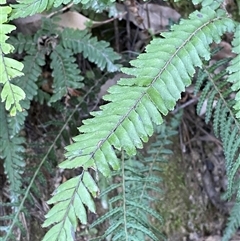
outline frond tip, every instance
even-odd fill
[[[74,234],[76,230],[78,222],[77,217],[83,224],[87,224],[87,217],[86,210],[84,206],[88,207],[90,211],[95,213],[95,204],[92,197],[96,197],[98,192],[98,188],[94,180],[88,172],[84,171],[82,174],[67,181],[58,187],[54,193],[54,195],[48,202],[48,204],[56,204],[48,213],[45,217],[47,218],[42,226],[47,227],[52,224],[54,224],[53,228],[48,231],[43,240],[44,241],[75,241]]]

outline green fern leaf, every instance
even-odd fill
[[[223,149],[226,161],[226,169],[228,180],[228,188],[225,197],[229,199],[237,192],[237,202],[239,202],[240,193],[239,182],[237,175],[239,169],[240,163],[240,155],[239,157],[240,143],[239,136],[240,130],[240,124],[238,119],[233,111],[234,101],[232,95],[232,90],[229,86],[229,79],[226,78],[227,72],[225,69],[225,64],[229,63],[229,59],[224,59],[217,62],[210,67],[206,67],[204,71],[199,70],[198,74],[201,76],[197,78],[197,87],[198,91],[201,87],[201,85],[205,85],[205,86],[201,94],[199,103],[197,108],[199,112],[203,105],[203,101],[207,101],[207,110],[205,117],[206,122],[210,120],[212,114],[213,112],[213,126],[215,135],[221,139],[223,143]],[[226,239],[230,237],[231,232],[233,232],[233,223],[237,221],[235,216],[232,213],[232,219],[230,218],[227,226],[225,235]],[[217,67],[220,67],[225,70],[218,71]],[[216,102],[216,107],[213,106],[213,100],[217,101]]]
[[[68,0],[17,0],[17,4],[13,4],[10,6],[14,9],[11,15],[11,20],[19,18],[21,18],[34,15],[34,14],[43,12],[52,8],[56,8],[62,5],[62,4],[66,5],[70,3],[72,1]],[[86,5],[85,9],[90,7],[90,8],[98,10],[98,12],[101,12],[112,5],[112,1],[108,1],[86,0],[73,0],[73,4],[77,4],[81,3],[84,7]]]
[[[235,102],[234,108],[237,112],[235,117],[240,118],[240,77],[240,71],[239,67],[240,59],[240,24],[238,24],[238,25],[235,32],[234,39],[232,43],[234,47],[233,48],[233,52],[237,54],[237,56],[231,61],[231,65],[228,67],[228,71],[230,74],[229,79],[228,77],[228,82],[233,83],[232,88],[233,91],[237,91],[235,98],[236,104]]]
[[[203,8],[204,7],[211,7],[211,9],[215,9],[214,10],[219,8],[219,7],[223,1],[221,0],[217,1],[211,0],[192,0],[193,4],[198,5],[196,4],[201,4]]]
[[[87,224],[87,218],[86,211],[84,205],[89,208],[90,212],[95,212],[95,204],[90,193],[93,193],[93,198],[98,190],[95,181],[91,177],[89,173],[85,172],[81,175],[73,178],[60,185],[56,191],[54,196],[48,201],[48,204],[55,204],[55,205],[46,216],[46,220],[43,225],[43,227],[47,227],[52,224],[55,224],[47,233],[42,241],[52,240],[50,241],[59,240],[70,241],[74,241],[74,233],[77,227],[77,217],[83,224]]]
[[[154,131],[153,124],[162,124],[162,119],[161,115],[165,115],[174,108],[176,101],[180,98],[181,94],[190,83],[195,71],[195,67],[202,67],[202,58],[209,60],[210,56],[209,46],[213,41],[220,42],[222,34],[227,31],[233,31],[235,27],[234,23],[223,15],[212,10],[206,6],[202,11],[191,14],[189,20],[182,20],[179,25],[175,25],[170,33],[164,33],[162,39],[154,39],[146,49],[146,53],[140,55],[137,60],[132,61],[133,69],[123,69],[124,72],[136,78],[123,79],[118,82],[118,85],[109,89],[109,94],[104,98],[111,102],[101,107],[101,111],[95,113],[94,118],[86,120],[78,130],[83,133],[75,138],[75,143],[66,148],[67,152],[66,154],[67,160],[60,164],[60,168],[73,168],[82,167],[85,171],[89,168],[97,169],[105,176],[109,176],[111,172],[111,168],[118,169],[118,165],[111,163],[117,163],[118,160],[113,148],[126,150],[127,154],[132,155],[136,153],[136,148],[141,148],[142,144],[138,140],[147,141]],[[71,48],[83,51],[79,46],[71,47],[81,40],[69,41],[65,35],[65,41],[66,47],[70,44]],[[77,189],[81,182],[79,180],[74,189],[74,195],[67,193],[66,198],[71,199],[73,203],[76,197]],[[159,183],[159,178],[154,177],[150,179]],[[66,33],[70,36],[72,32],[66,31]],[[131,177],[125,180],[130,181]]]
[[[240,214],[239,216],[240,208],[240,203],[238,202],[236,202],[233,208],[232,208],[228,222],[227,228],[225,229],[224,234],[222,240],[222,241],[226,241],[230,240],[233,235],[237,230],[240,226]]]
[[[69,29],[67,28],[63,30],[62,35],[62,43],[65,48],[70,49],[75,53],[73,54],[82,53],[83,53],[84,58],[86,58],[90,61],[94,63],[102,70],[105,68],[109,71],[107,72],[113,72],[118,70],[120,66],[113,64],[114,61],[119,59],[121,57],[115,53],[113,51],[109,46],[109,43],[108,43],[104,41],[97,41],[97,39],[92,37],[91,36],[85,29],[84,31]]]
[[[26,95],[26,98],[20,102],[22,107],[26,110],[30,109],[30,103],[33,98],[37,95],[38,87],[36,83],[38,79],[42,72],[42,68],[41,68],[45,63],[45,55],[41,52],[35,50],[34,52],[33,50],[33,55],[28,54],[30,55],[25,56],[23,62],[24,66],[23,70],[24,76],[19,77],[14,79],[13,83],[18,86],[25,91]],[[10,119],[9,122],[9,126],[13,131],[13,135],[17,134],[23,127],[25,119],[27,115],[27,111],[21,111],[23,112],[17,112],[16,116]]]
[[[22,89],[15,85],[10,83],[9,80],[4,83],[4,86],[1,92],[1,98],[4,103],[5,101],[5,109],[8,111],[10,111],[10,115],[12,116],[16,115],[17,111],[22,111],[22,108],[19,102],[23,99],[25,98],[25,93]],[[6,65],[6,72],[10,73],[9,68],[8,70]],[[0,61],[0,65],[2,64]],[[3,75],[4,77],[4,74]]]
[[[16,36],[11,36],[8,42],[15,47],[14,52],[17,53],[22,54],[24,52],[31,55],[36,52],[36,44],[32,38],[32,36],[24,35],[21,33],[20,33],[15,37]]]
[[[12,194],[11,199],[13,203],[19,200],[18,199],[22,183],[21,180],[21,174],[22,174],[25,163],[22,155],[24,151],[24,149],[22,145],[24,142],[24,138],[16,136],[11,132],[11,128],[9,128],[8,122],[10,117],[7,114],[7,113],[4,108],[4,104],[0,102],[0,118],[1,122],[0,135],[1,146],[0,147],[0,158],[5,160],[4,163],[4,168],[7,175],[8,180],[10,184],[10,190]]]
[[[23,64],[13,59],[3,56],[10,53],[14,50],[13,46],[5,42],[8,38],[7,34],[14,30],[15,26],[9,24],[5,24],[8,20],[8,15],[12,9],[7,6],[0,6],[0,32],[1,36],[0,43],[0,74],[1,78],[0,79],[0,83],[4,86],[1,90],[1,101],[5,102],[5,106],[6,110],[9,110],[12,116],[16,115],[17,111],[22,111],[22,109],[19,102],[25,98],[25,94],[23,90],[17,86],[12,84],[10,80],[18,76],[23,75],[22,71],[23,67]],[[4,0],[3,3],[7,3]]]
[[[78,89],[84,86],[83,85],[83,84],[79,82],[84,78],[80,75],[80,70],[75,62],[75,58],[73,57],[73,53],[68,49],[63,49],[59,44],[53,51],[50,56],[51,60],[52,60],[51,65],[51,67],[53,70],[52,76],[54,77],[53,85],[54,93],[50,99],[49,103],[55,102],[63,97],[68,95],[68,88]]]

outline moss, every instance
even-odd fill
[[[203,236],[216,231],[216,227],[222,224],[223,218],[219,212],[212,206],[207,196],[202,189],[199,179],[201,179],[196,175],[201,175],[199,170],[196,174],[191,165],[192,162],[191,155],[186,154],[182,155],[181,151],[178,148],[178,139],[173,140],[173,144],[174,156],[173,154],[168,163],[162,164],[161,167],[163,170],[161,177],[163,178],[162,187],[165,193],[161,199],[158,206],[156,207],[163,217],[165,221],[164,225],[158,228],[167,236],[169,241],[181,240],[185,237],[189,236],[192,232]]]

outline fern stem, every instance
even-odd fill
[[[93,85],[83,97],[82,101],[78,104],[76,106],[72,112],[67,119],[65,123],[54,140],[52,144],[49,148],[47,152],[40,163],[32,178],[30,183],[29,184],[24,196],[19,206],[18,210],[15,215],[6,235],[3,240],[3,241],[7,241],[11,234],[15,224],[17,221],[19,215],[28,196],[36,178],[41,168],[47,159],[48,156],[54,147],[57,141],[60,137],[62,133],[66,128],[69,122],[72,118],[75,113],[83,102],[84,100],[92,91],[98,84],[98,82],[96,82],[95,85]]]

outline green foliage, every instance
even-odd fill
[[[233,100],[232,96],[232,91],[227,74],[226,65],[231,60],[226,58],[216,62],[203,70],[199,70],[195,87],[195,93],[197,93],[203,86],[197,107],[198,114],[200,112],[205,102],[206,102],[205,122],[209,122],[212,116],[213,118],[213,127],[215,135],[221,139],[223,144],[223,149],[226,161],[226,168],[228,180],[228,187],[227,192],[225,195],[228,200],[237,192],[237,200],[235,205],[232,210],[231,216],[229,220],[229,224],[225,232],[224,240],[228,240],[238,227],[239,222],[238,218],[240,209],[239,208],[239,198],[240,192],[238,172],[240,164],[239,149],[240,151],[240,124],[239,120],[234,112],[234,108],[237,104]],[[239,79],[235,78],[236,83]]]
[[[200,100],[198,104],[198,111],[202,107],[203,99],[207,100],[207,108],[205,118],[207,123],[209,121],[212,113],[213,113],[213,126],[215,135],[221,139],[223,143],[223,148],[226,160],[226,165],[227,175],[229,179],[228,186],[228,194],[229,198],[232,195],[233,191],[234,178],[239,167],[239,163],[238,158],[236,159],[240,146],[238,139],[239,139],[240,124],[238,120],[233,112],[233,102],[230,95],[232,92],[229,87],[229,83],[223,78],[226,74],[225,69],[216,74],[212,73],[219,67],[219,64],[223,64],[227,60],[215,64],[208,69],[204,70],[207,78],[207,83],[204,88],[201,95]],[[218,100],[213,105],[213,101],[216,99]],[[213,109],[214,105],[216,107]]]
[[[22,89],[26,94],[26,98],[18,102],[19,109],[20,106],[25,110],[20,112],[16,112],[17,107],[12,109],[11,112],[15,111],[15,116],[10,117],[7,111],[9,107],[4,108],[3,103],[0,103],[1,112],[0,119],[1,123],[0,138],[1,142],[0,151],[0,156],[4,161],[4,169],[7,175],[8,180],[10,184],[10,189],[12,194],[11,199],[12,205],[16,206],[12,213],[19,213],[18,206],[19,206],[18,199],[22,186],[22,175],[25,168],[25,164],[23,154],[25,150],[23,146],[26,141],[19,134],[23,127],[32,101],[37,95],[44,101],[48,101],[49,105],[61,100],[63,97],[67,97],[70,89],[79,89],[84,86],[82,82],[83,78],[80,74],[80,70],[76,62],[76,54],[83,53],[84,56],[94,63],[102,70],[106,68],[110,72],[116,71],[120,67],[112,62],[120,58],[109,46],[109,44],[102,41],[98,41],[85,31],[83,33],[77,29],[72,35],[72,31],[66,29],[62,32],[58,31],[56,26],[51,20],[47,19],[43,21],[42,27],[34,36],[25,36],[20,33],[16,37],[11,36],[6,46],[14,46],[15,50],[14,54],[20,54],[24,57],[22,63],[16,61],[10,62],[10,57],[4,57],[4,61],[10,64],[20,63],[19,65],[24,66],[23,71],[24,75],[18,77],[13,70],[12,75],[14,78],[11,83],[5,82],[6,86],[10,84],[12,88]],[[52,85],[53,93],[49,99],[39,88],[44,80],[42,76],[43,68],[50,59],[53,81]],[[7,91],[5,86],[0,94],[4,97],[8,94],[8,99],[5,103],[9,105],[9,99],[11,96],[11,91]],[[67,38],[68,45],[65,45],[65,38]],[[84,40],[79,42],[78,36]],[[8,233],[9,228],[3,228]]]
[[[5,42],[8,38],[7,34],[11,32],[15,29],[15,26],[6,23],[8,20],[8,16],[12,11],[11,7],[7,6],[0,6],[0,37],[1,35],[0,42],[0,53],[1,57],[0,58],[0,73],[1,79],[0,77],[1,99],[3,103],[5,100],[5,107],[7,111],[8,109],[13,117],[17,111],[23,111],[19,103],[21,100],[25,98],[25,94],[23,90],[17,86],[11,83],[10,80],[18,76],[22,75],[23,64],[13,59],[9,58],[5,56],[13,51],[13,46]],[[1,1],[1,4],[5,4],[7,1]]]
[[[51,63],[51,67],[53,70],[52,75],[54,78],[54,83],[52,87],[54,88],[54,93],[50,99],[50,103],[55,102],[68,94],[68,88],[72,88],[75,89],[83,87],[83,84],[79,83],[83,78],[80,74],[80,70],[75,62],[75,58],[73,56],[73,52],[72,52],[68,49],[63,49],[59,44],[54,50],[51,54],[50,57],[52,61]]]
[[[240,214],[239,216],[240,208],[240,203],[238,202],[236,202],[233,208],[232,208],[228,222],[228,225],[225,231],[224,230],[224,235],[222,241],[226,241],[230,240],[232,236],[237,230],[240,226]]]
[[[13,14],[11,15],[11,19],[15,19],[34,15],[34,14],[43,12],[50,9],[55,8],[56,8],[62,5],[66,5],[72,2],[73,4],[77,4],[81,3],[86,9],[91,8],[97,11],[97,12],[101,12],[112,5],[112,1],[110,0],[99,1],[95,0],[76,0],[72,1],[68,0],[54,0],[56,1],[50,0],[51,1],[45,0],[41,1],[37,0],[18,0],[16,4],[12,4],[13,10]]]
[[[95,212],[95,206],[94,202],[92,198],[97,196],[98,188],[94,180],[88,172],[84,172],[79,176],[77,176],[67,181],[56,189],[55,196],[51,198],[48,202],[48,204],[56,204],[46,216],[47,220],[44,222],[43,227],[46,227],[52,224],[56,223],[52,229],[45,235],[43,241],[52,240],[74,240],[75,238],[74,231],[75,233],[78,223],[77,219],[78,217],[83,224],[87,224],[87,217],[86,210],[84,206],[88,207],[90,211]]]
[[[111,48],[109,48],[109,43],[108,43],[104,41],[97,41],[96,37],[91,37],[91,34],[88,33],[87,30],[81,31],[67,28],[63,30],[62,35],[62,45],[67,49],[72,49],[72,50],[74,54],[79,53],[83,53],[83,56],[89,60],[89,61],[94,63],[102,70],[106,68],[108,72],[114,72],[118,70],[120,65],[116,65],[112,62],[119,59],[119,57],[117,54],[113,52]]]
[[[228,82],[233,83],[232,88],[233,91],[237,91],[235,98],[236,104],[235,102],[234,108],[237,112],[236,115],[238,119],[240,116],[240,93],[239,91],[240,87],[239,83],[240,83],[239,77],[240,73],[239,65],[240,59],[240,25],[238,25],[235,32],[234,37],[234,39],[232,43],[233,47],[233,52],[236,53],[236,57],[231,61],[231,65],[228,67],[228,71],[230,74],[228,78]]]
[[[104,97],[106,104],[100,107],[100,111],[91,113],[93,117],[85,120],[79,130],[80,134],[73,138],[74,143],[66,147],[66,160],[59,165],[63,169],[81,168],[81,174],[68,180],[59,186],[47,204],[53,204],[42,227],[51,227],[44,237],[43,241],[74,241],[78,223],[87,224],[87,208],[93,213],[97,212],[94,200],[100,193],[98,181],[99,176],[112,178],[114,182],[118,174],[122,181],[110,185],[103,195],[120,188],[121,192],[109,200],[111,208],[107,214],[99,219],[95,225],[111,218],[109,227],[100,239],[110,236],[114,240],[144,240],[147,236],[152,240],[158,240],[163,237],[150,222],[151,218],[161,221],[161,217],[151,206],[155,200],[151,193],[160,191],[154,184],[162,181],[157,174],[161,171],[157,164],[169,151],[163,147],[167,142],[168,133],[164,132],[158,135],[153,151],[145,159],[138,156],[134,157],[154,133],[154,126],[162,124],[164,118],[175,106],[185,88],[191,84],[198,68],[198,76],[196,84],[196,92],[202,89],[197,109],[199,113],[205,101],[207,104],[205,118],[208,123],[212,117],[215,134],[223,141],[223,147],[226,158],[227,175],[229,179],[227,197],[232,197],[237,191],[237,202],[229,219],[229,227],[224,234],[227,241],[239,224],[238,220],[240,188],[236,179],[240,163],[239,148],[240,139],[239,134],[239,82],[240,26],[228,16],[223,7],[223,1],[203,0],[194,0],[193,4],[202,4],[203,8],[190,14],[189,19],[183,19],[168,32],[162,33],[161,38],[156,38],[147,46],[146,51],[135,60],[131,61],[132,68],[123,68],[122,71],[132,77],[122,79],[114,86],[109,89],[109,94]],[[12,206],[16,205],[12,226],[3,228],[8,232],[5,241],[11,236],[15,223],[37,175],[34,175],[20,205],[18,203],[21,190],[21,176],[25,164],[22,156],[25,140],[19,134],[22,128],[32,99],[41,94],[38,86],[43,82],[42,69],[48,62],[52,72],[53,82],[51,87],[53,92],[48,100],[42,95],[42,99],[52,104],[68,96],[70,88],[78,89],[83,87],[83,77],[75,59],[76,54],[80,54],[101,69],[112,73],[120,67],[113,62],[119,58],[105,41],[98,41],[86,31],[66,29],[60,31],[49,19],[44,21],[41,29],[33,36],[25,36],[19,34],[6,43],[8,33],[15,28],[6,24],[11,8],[1,6],[0,25],[1,77],[1,96],[6,105],[0,102],[0,120],[3,127],[0,131],[0,156],[4,161],[4,166],[10,185]],[[235,37],[232,43],[236,55],[227,69],[217,72],[219,67],[223,66],[230,60],[224,59],[208,67],[207,63],[211,58],[210,44],[214,42],[219,43],[226,32],[233,32]],[[69,3],[69,1],[44,1],[20,0],[15,5],[11,19],[27,16]],[[83,7],[101,10],[110,5],[111,1],[77,1],[72,3],[81,3]],[[16,53],[23,55],[22,63],[5,56],[13,51],[13,45]],[[35,172],[38,173],[48,154],[48,152]],[[232,95],[234,91],[238,92],[233,99]],[[122,156],[119,162],[119,150]]]
[[[108,220],[110,225],[103,235],[97,239],[102,240],[107,237],[110,236],[112,240],[143,240],[147,237],[153,240],[163,240],[165,239],[156,227],[158,222],[163,223],[162,216],[153,209],[158,200],[158,196],[163,192],[159,187],[159,183],[161,182],[160,173],[163,171],[159,167],[159,163],[166,162],[165,157],[173,152],[166,147],[172,142],[167,139],[178,133],[174,130],[179,123],[176,119],[171,122],[165,123],[160,126],[156,132],[154,142],[149,146],[145,158],[140,154],[132,158],[125,157],[124,153],[122,153],[120,170],[112,173],[112,178],[114,181],[102,192],[100,197],[106,195],[113,196],[109,201],[110,209],[106,214],[95,221],[91,226],[93,227]],[[109,195],[114,191],[119,195]],[[149,220],[155,220],[153,222]]]
[[[13,213],[18,210],[18,205],[21,188],[21,175],[24,169],[25,163],[21,155],[25,151],[22,145],[25,141],[23,137],[16,135],[15,127],[11,125],[10,120],[15,118],[22,110],[22,106],[20,105],[20,101],[25,98],[25,94],[23,90],[11,82],[10,81],[14,78],[22,75],[23,64],[6,56],[14,50],[14,47],[5,41],[9,38],[7,34],[14,30],[15,26],[6,23],[8,20],[8,16],[11,12],[12,9],[8,6],[0,6],[0,77],[1,102],[0,105],[0,119],[1,123],[0,134],[0,158],[5,160],[4,165],[4,169],[10,184],[10,204],[5,204],[2,206],[12,206]],[[2,218],[1,216],[0,220],[11,220],[13,215],[9,215]],[[8,226],[4,226],[0,228],[8,231]],[[6,4],[6,1],[1,1],[1,4]],[[11,117],[9,116],[8,111],[10,112]]]
[[[84,171],[91,169],[96,169],[106,177],[111,176],[111,169],[115,170],[119,169],[118,159],[115,153],[114,148],[118,150],[124,150],[130,156],[136,154],[136,148],[143,148],[142,142],[147,142],[149,136],[153,135],[153,123],[158,125],[163,122],[162,115],[167,115],[169,111],[173,109],[182,92],[191,83],[191,79],[195,73],[195,67],[202,67],[203,63],[201,59],[209,60],[211,57],[209,46],[213,41],[219,43],[223,34],[228,31],[230,32],[235,30],[235,23],[229,19],[222,10],[216,11],[207,6],[200,11],[197,11],[191,14],[189,20],[181,20],[180,24],[173,27],[171,32],[162,34],[162,38],[155,39],[146,47],[146,53],[140,55],[137,60],[130,61],[133,67],[130,69],[124,68],[123,72],[136,77],[119,80],[118,84],[108,90],[110,94],[105,96],[104,100],[111,102],[101,107],[101,111],[92,113],[94,118],[83,121],[84,125],[78,129],[82,134],[74,138],[75,143],[66,147],[67,153],[66,154],[67,160],[60,164],[60,168],[77,168],[82,167]],[[64,197],[70,199],[74,204],[76,197],[76,193],[82,194],[77,190],[82,181],[79,178],[72,195],[64,192]],[[57,233],[62,232],[57,223],[49,230],[48,235]],[[118,220],[106,234],[112,233],[122,223]],[[71,230],[75,230],[75,223],[72,220],[71,227],[65,237],[71,237]],[[64,221],[67,216],[66,212],[61,221]],[[70,204],[65,209],[70,211]],[[44,223],[48,223],[48,219]]]

